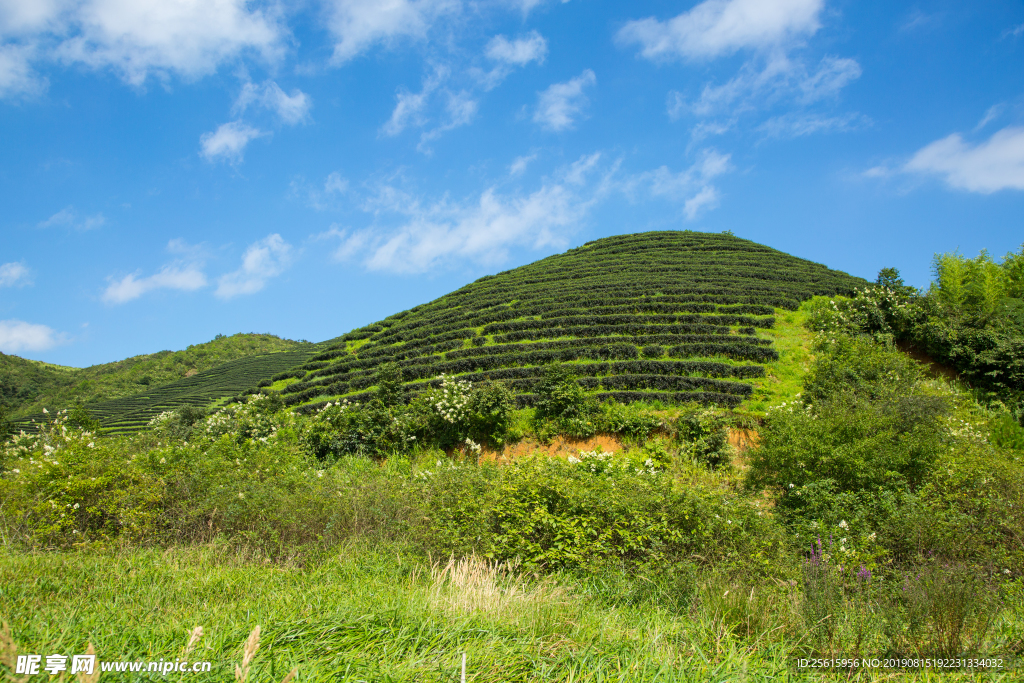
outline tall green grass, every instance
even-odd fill
[[[91,643],[101,660],[155,660],[181,657],[196,626],[202,626],[204,634],[187,658],[214,664],[211,673],[180,676],[181,681],[232,681],[235,666],[242,663],[244,644],[255,626],[260,626],[259,648],[251,662],[250,681],[280,681],[297,666],[299,681],[458,681],[462,652],[467,656],[467,681],[783,681],[834,678],[795,669],[802,639],[797,629],[795,591],[740,588],[723,576],[708,576],[696,584],[687,608],[671,610],[647,600],[629,603],[611,578],[574,579],[564,576],[535,577],[477,559],[424,561],[402,552],[401,546],[347,544],[315,557],[302,557],[285,564],[268,564],[215,544],[201,547],[97,553],[0,554],[0,608],[19,653],[84,653]],[[926,681],[943,680],[1015,681],[1012,670],[981,674],[877,671],[842,675],[842,679]],[[150,674],[132,680],[167,680]],[[105,674],[100,680],[128,680]]]

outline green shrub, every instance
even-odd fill
[[[521,459],[502,469],[493,499],[487,556],[504,560],[517,559],[529,567],[581,569],[592,563],[611,559],[631,565],[687,561],[746,568],[759,572],[773,572],[784,546],[777,526],[751,500],[725,495],[720,490],[674,487],[671,475],[652,459],[639,462],[617,454],[583,453],[566,461],[546,457]]]
[[[642,354],[645,358],[659,358],[665,355],[665,349],[663,346],[656,344],[652,344],[643,347]]]
[[[681,455],[692,459],[708,467],[716,468],[729,463],[734,451],[728,442],[728,418],[723,411],[696,405],[691,405],[675,420],[674,429],[678,439],[681,443]]]
[[[822,341],[816,347],[818,358],[804,379],[803,399],[810,404],[832,401],[842,396],[850,395],[869,401],[889,401],[909,395],[917,389],[922,377],[922,372],[917,362],[897,349],[876,343],[865,337],[840,336],[832,340]]]

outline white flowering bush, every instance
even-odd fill
[[[275,413],[280,401],[274,397],[262,394],[256,394],[249,397],[244,403],[231,404],[220,409],[197,425],[193,433],[198,438],[213,440],[229,435],[238,442],[253,441],[265,443],[274,438],[282,424],[293,421],[292,413]],[[162,424],[170,423],[170,419],[165,419]]]
[[[117,538],[135,540],[142,538],[159,521],[158,504],[161,493],[161,483],[135,465],[130,457],[108,440],[99,440],[94,433],[69,424],[67,411],[61,411],[35,435],[20,434],[3,446],[4,471],[0,472],[0,494],[7,533],[31,545],[42,547],[64,546],[87,542],[106,541]]]

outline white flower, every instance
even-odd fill
[[[849,525],[848,524],[845,520],[842,520],[839,524],[839,528],[846,529],[847,529]]]
[[[80,505],[80,504],[76,502],[73,506],[73,509],[79,509]]]

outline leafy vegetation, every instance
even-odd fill
[[[147,432],[96,437],[89,412],[61,411],[36,434],[14,436],[0,451],[0,614],[13,628],[0,636],[0,671],[16,652],[84,651],[91,642],[104,659],[175,658],[193,647],[216,666],[204,680],[224,680],[238,662],[260,680],[282,680],[297,667],[300,680],[456,680],[462,652],[467,654],[467,678],[490,681],[589,680],[821,680],[832,675],[796,667],[798,658],[986,657],[1003,663],[998,671],[840,667],[843,680],[1018,680],[1024,647],[1024,434],[1010,392],[984,393],[934,375],[899,349],[900,320],[917,321],[921,294],[902,287],[895,272],[883,270],[878,283],[847,298],[831,295],[773,311],[778,324],[761,337],[729,330],[779,354],[762,366],[727,357],[672,360],[659,353],[674,343],[617,341],[610,355],[434,376],[373,340],[398,323],[359,332],[298,377],[287,366],[269,379],[274,387],[347,362],[361,375],[359,393],[289,410],[281,394],[259,392],[215,410],[186,402],[152,418]],[[681,397],[711,391],[769,405],[732,412],[725,400],[682,402]],[[439,364],[506,357],[468,341]],[[572,351],[578,339],[552,339],[536,352]],[[630,403],[607,399],[609,386],[622,387]]]
[[[408,393],[411,397],[433,386],[442,374],[472,381],[506,381],[529,404],[550,363],[573,363],[582,388],[599,400],[657,400],[669,403],[702,402],[736,406],[752,390],[749,383],[722,378],[744,379],[764,375],[763,363],[779,359],[770,339],[757,336],[775,325],[776,308],[793,309],[812,295],[850,294],[861,280],[729,235],[687,232],[646,233],[599,240],[521,268],[484,278],[444,297],[340,337],[298,369],[279,374],[275,379],[296,378],[283,391],[287,404],[324,403],[337,397],[363,401],[374,385],[376,369],[383,362],[399,362]]]
[[[90,404],[129,396],[187,378],[232,360],[284,351],[312,353],[314,345],[287,340],[268,334],[238,334],[230,336],[220,335],[210,342],[191,346],[182,351],[172,352],[168,351],[132,357],[121,361],[80,369],[57,366],[0,354],[0,402],[14,419],[40,415],[43,408],[53,411],[77,404]],[[262,378],[262,373],[250,374],[249,379]],[[294,363],[305,356],[292,356]]]

